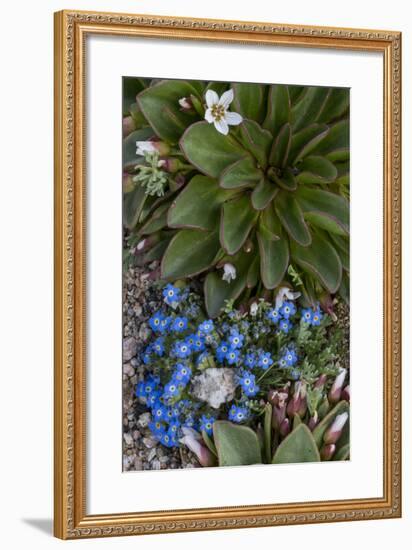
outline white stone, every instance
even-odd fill
[[[218,409],[221,405],[234,399],[237,383],[236,383],[234,370],[229,368],[208,368],[201,374],[194,377],[192,384],[192,392],[194,396],[200,400],[208,403],[213,408]]]

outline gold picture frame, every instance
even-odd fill
[[[175,17],[70,11],[61,11],[55,14],[55,332],[55,415],[54,532],[57,537],[64,539],[175,532],[374,519],[395,518],[401,516],[401,33],[381,30],[365,30]],[[383,117],[384,139],[384,290],[384,351],[384,439],[384,478],[383,497],[378,498],[232,507],[99,515],[86,515],[85,421],[86,407],[85,374],[86,341],[85,334],[85,191],[84,164],[85,109],[84,90],[85,68],[85,37],[90,34],[166,38],[324,48],[380,52],[384,60],[384,108]]]

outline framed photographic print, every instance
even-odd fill
[[[400,385],[400,273],[401,37],[399,32],[86,12],[63,11],[55,14],[55,535],[64,539],[400,517],[401,512]]]

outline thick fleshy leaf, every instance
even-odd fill
[[[218,454],[219,466],[232,466],[258,464],[262,463],[261,453],[258,439],[256,433],[249,427],[237,425],[227,421],[217,420],[213,425],[214,440]]]
[[[349,203],[344,197],[327,191],[300,186],[296,193],[296,197],[302,209],[305,219],[316,225],[325,229],[330,232],[340,235],[349,235]]]
[[[340,259],[334,247],[329,242],[313,232],[312,237],[312,244],[306,247],[300,245],[291,240],[291,255],[293,260],[304,270],[315,276],[328,291],[334,294],[340,286],[342,275],[342,267]]]
[[[323,140],[318,143],[316,147],[312,149],[312,154],[324,156],[333,161],[342,162],[349,159],[349,144],[350,140],[349,127],[349,120],[342,120],[331,126],[328,135]]]
[[[345,161],[347,162],[337,162],[335,165],[338,171],[338,176],[336,180],[336,184],[344,186],[349,186],[350,180],[350,166],[349,161]]]
[[[211,177],[218,178],[225,169],[236,161],[249,156],[245,149],[229,135],[225,136],[218,132],[214,125],[204,121],[190,125],[183,135],[180,141],[180,146],[186,157],[198,170]]]
[[[249,186],[253,187],[262,179],[262,172],[257,168],[254,160],[250,156],[239,160],[227,167],[221,174],[219,181],[220,186],[225,189],[235,189]]]
[[[269,152],[272,142],[272,136],[270,132],[264,129],[256,122],[254,120],[244,119],[243,123],[240,125],[239,129],[242,142],[246,149],[256,158],[258,165],[264,169],[266,169]]]
[[[189,125],[199,118],[197,114],[192,114],[181,110],[179,103],[179,98],[190,96],[190,94],[198,95],[196,88],[187,81],[181,80],[163,80],[152,86],[142,91],[137,97],[137,102],[141,110],[153,129],[160,138],[172,144],[176,144],[187,127]]]
[[[260,257],[260,268],[262,281],[266,289],[272,289],[279,285],[283,278],[288,266],[289,258],[289,249],[287,241],[282,235],[280,239],[276,240],[269,239],[264,233],[258,231],[257,236],[259,245]]]
[[[153,130],[149,127],[137,130],[128,135],[123,141],[123,167],[124,171],[132,172],[135,173],[135,167],[139,164],[144,163],[144,157],[140,155],[136,155],[136,141],[144,141],[148,140],[154,136]]]
[[[217,82],[213,81],[208,83],[205,89],[205,94],[207,90],[211,90],[215,91],[220,97],[228,88],[228,83],[226,82]]]
[[[270,169],[268,172],[268,177],[273,181],[280,187],[288,191],[293,191],[297,189],[297,181],[292,169],[287,168],[279,173],[278,174],[277,169]]]
[[[123,194],[123,211],[124,223],[129,229],[133,229],[137,223],[145,202],[147,197],[146,190],[143,186],[136,185],[133,191]]]
[[[122,94],[123,100],[123,115],[129,115],[131,105],[135,103],[137,94],[147,87],[148,83],[141,79],[130,77],[124,77],[122,82],[123,86],[123,90]]]
[[[248,83],[233,83],[232,87],[234,91],[234,101],[229,109],[239,113],[245,118],[257,121],[259,124],[263,120],[266,110],[266,86],[262,84]]]
[[[249,267],[247,274],[247,278],[246,285],[248,288],[252,288],[258,284],[259,277],[260,259],[258,253],[254,258],[252,262]]]
[[[313,437],[318,448],[322,446],[324,434],[331,425],[336,417],[340,414],[347,412],[349,413],[349,403],[346,401],[340,401],[322,420],[316,427],[313,431]]]
[[[297,176],[298,182],[304,184],[326,184],[335,181],[338,174],[337,170],[333,163],[321,156],[306,156],[305,158],[299,166],[300,172]]]
[[[348,443],[337,449],[337,450],[335,454],[332,458],[333,461],[341,461],[348,460],[350,456],[350,444]]]
[[[271,182],[265,178],[262,178],[258,185],[254,189],[251,195],[251,200],[254,210],[263,210],[274,198],[278,191],[277,187]]]
[[[302,423],[295,428],[281,443],[277,449],[272,460],[273,464],[297,463],[310,462],[320,462],[320,457],[319,452],[311,432],[307,426]]]
[[[276,197],[275,204],[275,210],[282,224],[292,239],[302,246],[308,246],[311,242],[311,234],[307,225],[304,219],[303,213],[299,204],[296,200],[293,193],[291,193],[284,191],[280,191]]]
[[[271,132],[273,136],[277,136],[280,128],[290,120],[290,99],[288,86],[279,84],[275,84],[270,86],[267,103],[267,114],[263,124],[263,127]]]
[[[349,272],[350,264],[350,251],[349,240],[343,236],[338,235],[331,232],[330,231],[329,236],[334,247],[338,253],[341,260],[343,269]]]
[[[220,232],[220,239],[222,247],[226,250],[228,254],[233,255],[239,250],[246,240],[249,234],[251,229],[255,224],[259,214],[251,207],[249,195],[242,195],[241,197],[228,201],[222,205],[222,210]]]
[[[312,122],[317,120],[318,117],[328,96],[329,88],[321,87],[307,87],[305,92],[297,103],[293,107],[291,113],[292,121],[292,125],[295,132],[300,130]]]
[[[159,206],[153,213],[150,218],[139,230],[139,234],[144,235],[149,235],[166,227],[167,225],[167,212],[172,202],[166,202]]]
[[[288,165],[290,166],[295,164],[314,151],[317,145],[323,141],[329,132],[329,128],[325,125],[317,124],[315,123],[294,134],[292,138],[288,158]]]
[[[166,234],[166,235],[160,237],[163,239],[158,242],[151,248],[148,251],[144,256],[144,264],[149,263],[156,260],[161,260],[168,245],[173,235]]]
[[[282,231],[282,227],[279,219],[275,212],[272,204],[269,204],[261,213],[259,219],[259,228],[261,233],[264,233],[269,240],[277,240],[280,238]]]
[[[329,123],[343,115],[347,110],[349,108],[350,92],[348,88],[330,88],[328,96],[317,118],[317,122]]]
[[[220,188],[216,180],[204,176],[198,175],[193,177],[184,189],[180,193],[170,207],[168,215],[168,226],[175,228],[183,227],[209,230],[213,230],[219,222],[221,204],[233,195],[235,191],[230,191]]]
[[[266,403],[264,410],[264,439],[265,463],[271,463],[272,453],[272,406],[270,403]]]
[[[236,278],[229,282],[222,280],[223,270],[209,272],[205,279],[204,286],[205,304],[208,315],[212,318],[216,317],[224,306],[227,300],[236,300],[246,287],[248,271],[252,260],[251,255],[243,251],[229,260],[236,269]]]
[[[276,167],[280,168],[284,167],[287,160],[291,143],[292,133],[290,124],[286,122],[282,127],[273,143],[272,148],[270,154],[270,165]]]
[[[342,276],[342,280],[341,284],[339,288],[339,293],[340,297],[344,300],[347,305],[349,305],[350,297],[350,284],[349,273],[345,272],[343,272]]]
[[[306,87],[305,86],[295,85],[289,85],[288,88],[290,99],[291,104],[295,104],[300,100],[302,96],[305,92]]]
[[[174,280],[181,278],[190,277],[202,272],[211,267],[218,251],[220,247],[218,230],[212,232],[192,229],[183,229],[177,233],[170,243],[162,259],[161,268],[162,278]]]

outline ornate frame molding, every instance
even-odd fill
[[[400,32],[331,28],[234,21],[204,20],[177,17],[62,11],[55,14],[55,475],[55,535],[64,539],[267,526],[401,517],[401,192],[401,36]],[[86,36],[91,33],[170,38],[343,49],[382,52],[384,61],[384,348],[384,498],[272,505],[266,505],[86,516],[85,469],[85,237],[84,130],[85,124],[84,101],[84,46]]]

